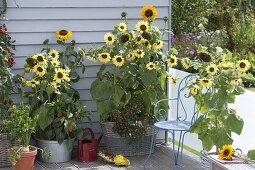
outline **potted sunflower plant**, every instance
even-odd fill
[[[128,156],[147,154],[149,150],[151,135],[156,134],[150,127],[153,123],[154,119],[153,110],[153,101],[167,98],[165,91],[166,82],[168,78],[168,74],[166,70],[166,62],[168,55],[163,48],[165,44],[161,39],[166,31],[162,32],[152,23],[155,19],[157,15],[157,9],[153,6],[146,6],[141,9],[142,20],[138,22],[133,30],[128,27],[127,19],[127,15],[124,11],[121,15],[124,21],[115,26],[111,33],[106,33],[104,37],[105,45],[99,48],[93,48],[89,50],[89,57],[92,61],[97,60],[103,63],[98,71],[96,80],[92,83],[90,91],[93,98],[96,102],[97,109],[101,116],[101,124],[108,152],[115,154],[121,154]],[[163,19],[167,24],[167,16]],[[160,106],[167,108],[167,104]],[[111,61],[113,65],[108,66]]]
[[[36,132],[34,136],[37,141],[39,147],[44,148],[52,153],[52,158],[49,162],[65,162],[71,159],[71,155],[74,139],[82,137],[82,130],[78,129],[78,124],[83,120],[84,116],[88,116],[88,112],[86,112],[86,107],[79,101],[80,97],[78,91],[71,87],[71,83],[78,82],[80,78],[76,67],[81,67],[84,73],[85,67],[83,64],[83,60],[85,53],[84,49],[79,48],[77,52],[75,49],[75,41],[73,40],[69,43],[65,42],[72,36],[72,32],[68,30],[60,30],[56,32],[57,43],[65,49],[61,52],[50,48],[49,44],[49,40],[45,40],[43,44],[46,46],[40,53],[27,57],[24,67],[24,73],[19,77],[23,85],[31,91],[22,94],[22,97],[28,98],[31,108],[31,115],[38,115],[38,119],[36,128]],[[44,159],[39,155],[42,161],[47,162],[49,160]],[[63,154],[59,155],[59,149]]]
[[[13,166],[14,170],[32,170],[34,165],[35,156],[37,155],[37,150],[40,149],[45,157],[50,158],[50,153],[47,153],[43,150],[39,148],[29,145],[31,134],[35,132],[37,120],[38,120],[38,116],[32,117],[30,115],[30,105],[21,103],[20,104],[18,108],[15,104],[9,109],[10,113],[10,116],[6,119],[4,120],[3,124],[4,128],[10,131],[11,135],[15,137],[21,144],[21,146],[14,147],[9,150],[10,154],[10,161]]]

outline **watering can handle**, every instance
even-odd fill
[[[91,136],[91,140],[95,138],[94,133],[91,128],[83,128],[83,132],[84,134],[86,130],[89,130]]]

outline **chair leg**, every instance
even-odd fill
[[[173,153],[174,161],[174,165],[178,165],[178,161],[180,164],[182,160],[183,145],[184,141],[184,137],[186,133],[185,131],[183,134],[183,131],[180,131],[180,134],[177,147],[177,151],[175,151],[175,131],[173,131],[172,133],[171,131],[173,138]],[[179,161],[180,159],[180,162]]]
[[[144,170],[146,170],[146,167],[149,160],[151,156],[154,142],[155,139],[156,141],[156,137],[158,132],[158,130],[155,135],[152,135],[151,140],[150,150],[149,154],[144,163]]]

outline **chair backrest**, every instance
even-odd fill
[[[177,121],[186,121],[184,120],[191,121],[191,123],[193,123],[197,120],[198,116],[198,112],[196,109],[196,102],[193,97],[189,95],[188,84],[193,81],[197,79],[197,74],[189,74],[180,80],[176,88],[175,87],[176,92],[176,96],[172,98],[167,99],[163,99],[156,102],[154,106],[154,112],[156,119],[158,114],[163,115],[163,114],[167,115],[168,111],[165,109],[158,109],[158,105],[159,106],[161,102],[168,102],[170,106],[171,117],[172,116],[174,116]],[[173,107],[175,107],[177,108],[173,108]],[[172,114],[175,113],[175,115]],[[174,102],[174,106],[173,105]]]

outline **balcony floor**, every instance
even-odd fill
[[[117,167],[113,165],[108,164],[104,162],[100,159],[94,162],[84,163],[78,162],[75,158],[69,162],[63,163],[44,163],[37,161],[35,165],[34,170],[43,170],[47,169],[51,170],[55,169],[62,170],[142,170],[144,161],[147,157],[147,155],[143,156],[128,157],[129,161],[130,159],[131,165],[128,167]],[[158,145],[155,147],[155,151],[152,155],[147,167],[147,170],[173,170],[172,152],[172,148],[169,146],[162,145]],[[184,150],[183,153],[183,158],[182,165],[178,167],[177,168],[177,169],[182,170],[197,170],[201,169],[200,158],[196,155]],[[9,170],[12,168],[0,168],[0,170]]]

